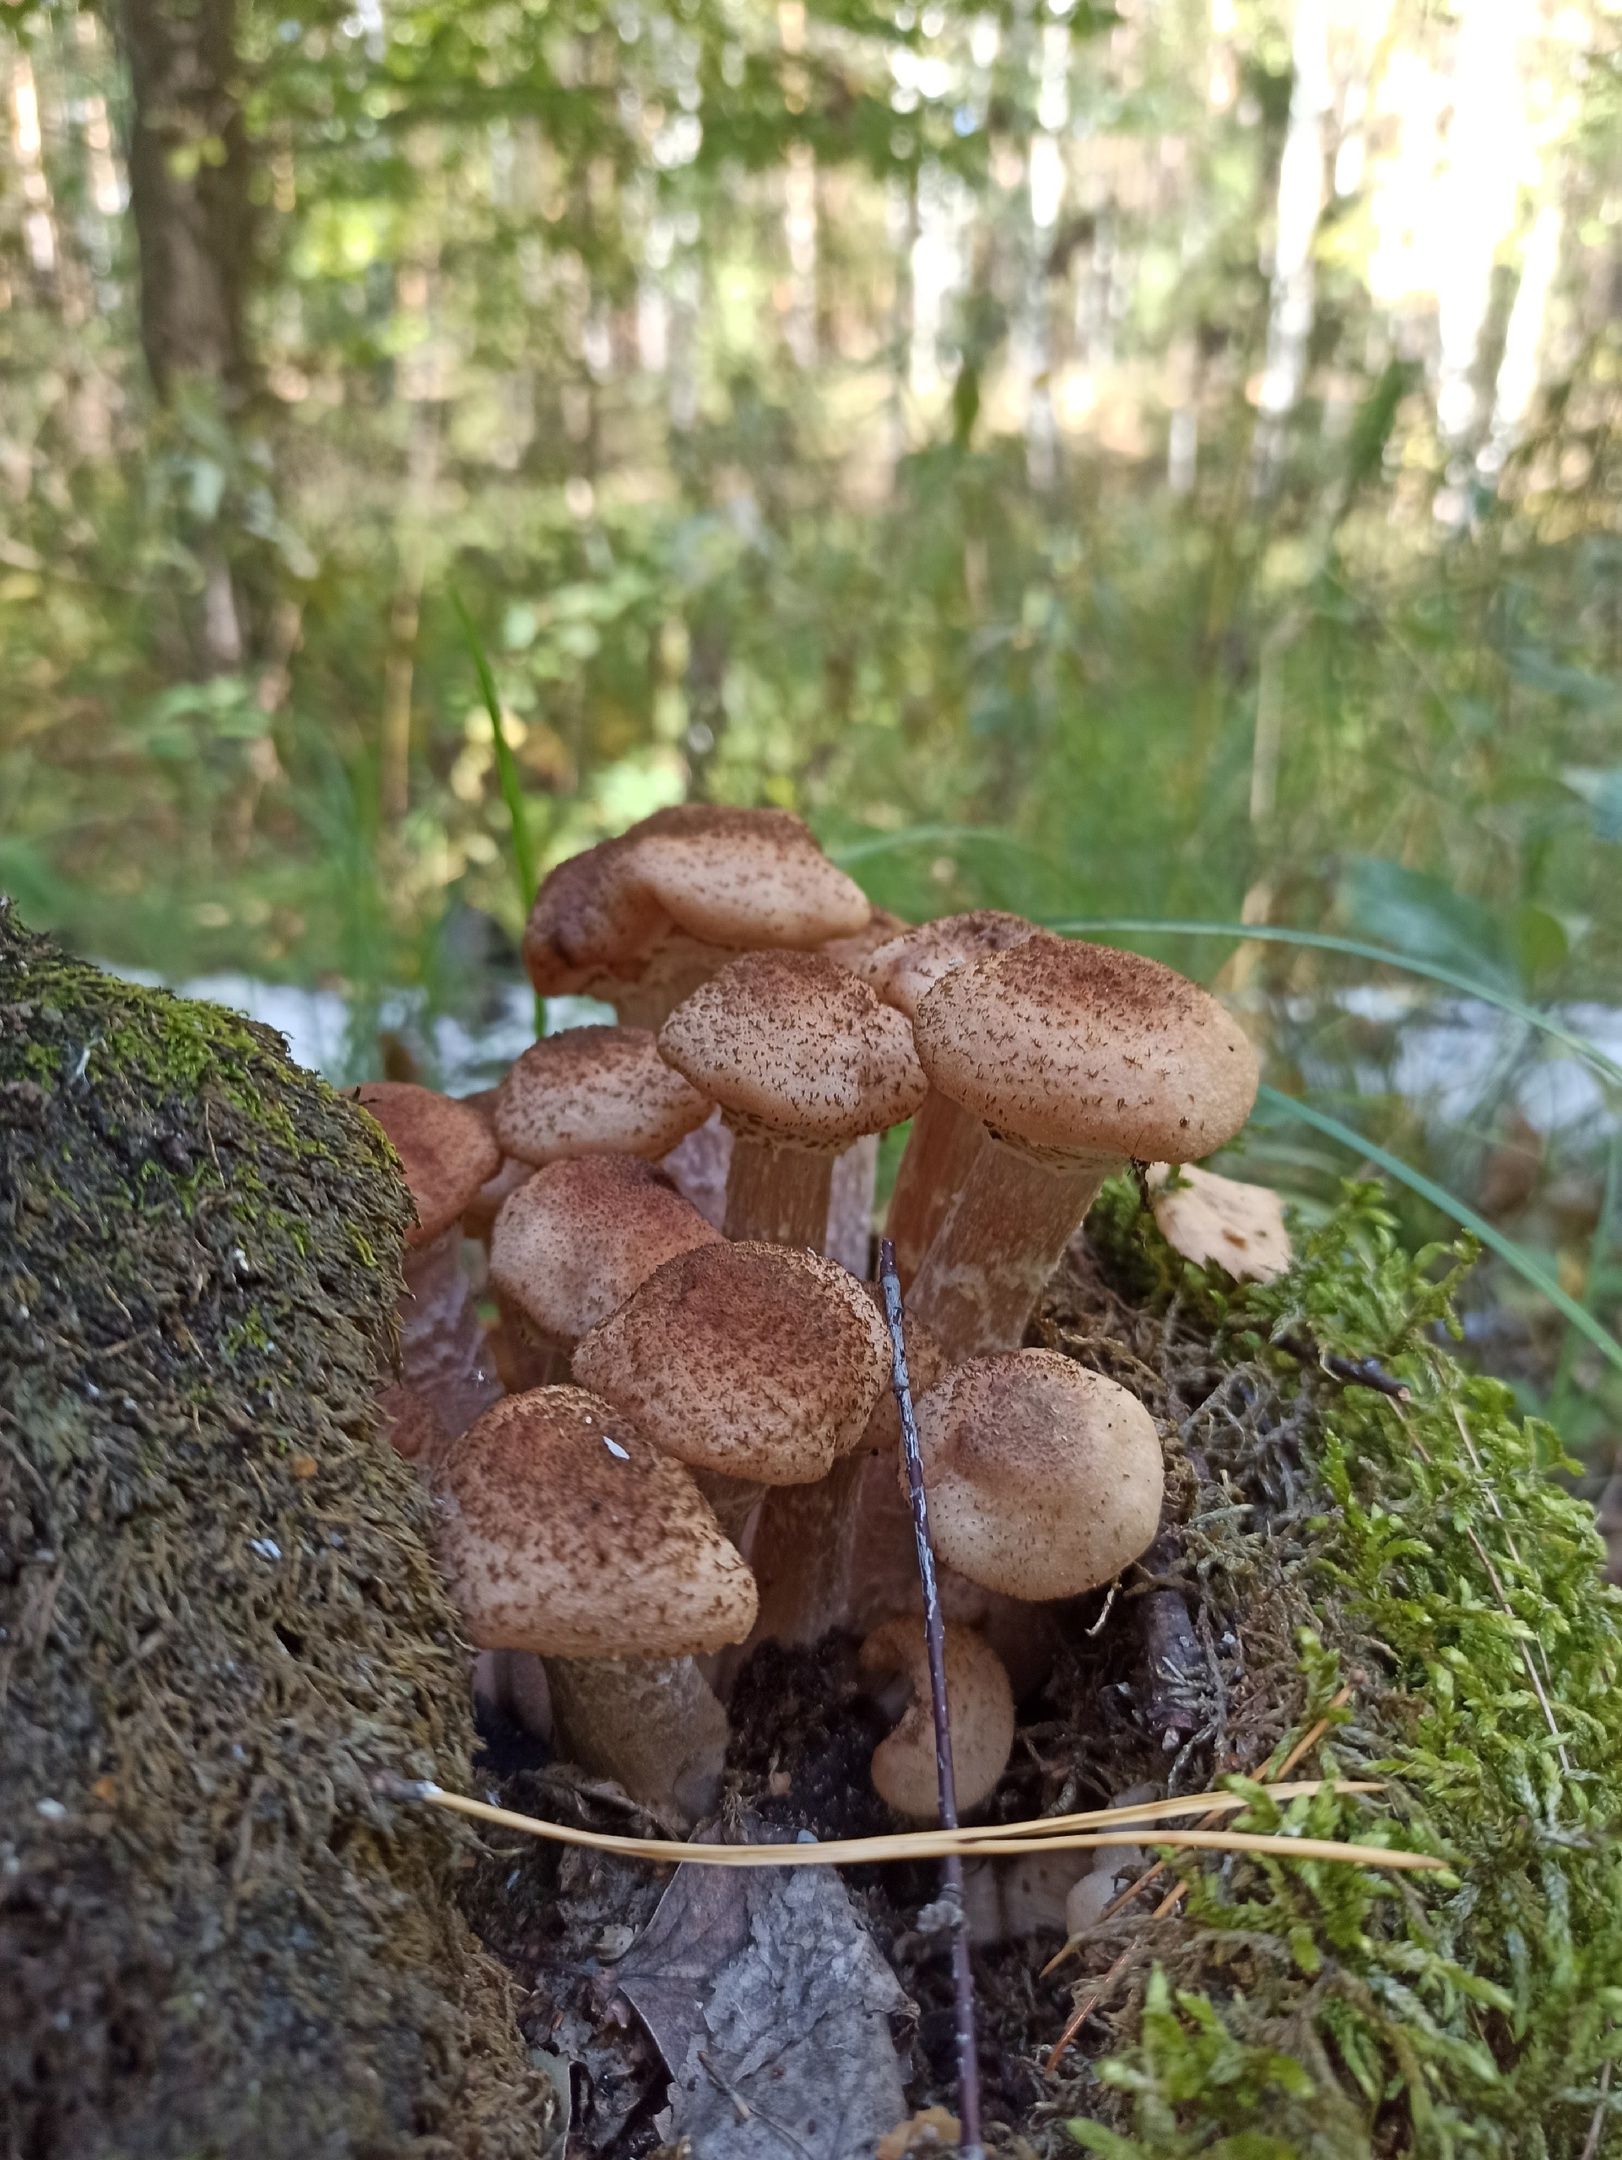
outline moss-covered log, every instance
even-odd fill
[[[456,1912],[457,1845],[427,1810],[396,1816],[373,1796],[378,1772],[467,1777],[466,1691],[452,1617],[431,1566],[416,1485],[376,1434],[375,1385],[388,1360],[406,1200],[387,1149],[365,1117],[288,1061],[277,1038],[230,1015],[108,979],[29,935],[0,904],[0,2150],[32,2160],[186,2160],[538,2154],[550,2092],[528,2070],[502,1981]]]
[[[1454,1872],[1402,1877],[1312,1864],[1179,1858],[1191,1891],[1175,1912],[1140,1898],[1117,1935],[1086,1944],[1078,1998],[1098,2005],[1038,2110],[1045,2152],[1091,2151],[1109,2160],[1179,2160],[1206,2153],[1274,2160],[1599,2160],[1622,2151],[1622,1600],[1602,1583],[1593,1513],[1570,1492],[1556,1434],[1520,1413],[1506,1386],[1462,1369],[1445,1348],[1470,1248],[1405,1252],[1377,1187],[1354,1184],[1275,1284],[1242,1288],[1178,1262],[1123,1179],[1089,1218],[1090,1264],[1060,1280],[1043,1325],[1053,1343],[1135,1388],[1169,1432],[1173,1531],[1156,1571],[1186,1603],[1192,1633],[1182,1681],[1192,1714],[1173,1769],[1185,1791],[1234,1769],[1259,1779],[1313,1734],[1301,1773],[1380,1780],[1378,1802],[1322,1794],[1281,1807],[1257,1790],[1247,1826],[1391,1840],[1445,1857]],[[1166,1775],[1160,1732],[1097,1716],[1116,1679],[1149,1700],[1146,1676],[1097,1645],[1075,1722],[1104,1782]]]

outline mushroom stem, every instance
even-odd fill
[[[873,1265],[873,1195],[879,1179],[879,1134],[864,1133],[861,1139],[835,1156],[828,1192],[828,1231],[823,1250],[859,1280],[865,1280]]]
[[[545,1662],[554,1719],[563,1746],[585,1769],[615,1779],[632,1798],[651,1808],[672,1810],[689,1823],[711,1809],[717,1797],[728,1737],[727,1715],[691,1656],[665,1660],[630,1660],[547,1658]]]
[[[433,1410],[449,1436],[464,1432],[501,1394],[499,1382],[491,1370],[468,1279],[461,1267],[462,1232],[459,1223],[405,1257],[403,1296],[400,1301],[402,1379],[406,1387]]]
[[[895,1246],[897,1269],[905,1289],[910,1285],[955,1193],[962,1187],[985,1142],[982,1121],[937,1090],[931,1089],[911,1127],[886,1215],[885,1232]]]
[[[825,1477],[815,1483],[772,1488],[760,1513],[750,1556],[760,1590],[760,1610],[753,1641],[775,1640],[789,1645],[814,1643],[833,1628],[848,1624],[854,1584],[854,1565],[864,1486],[870,1486],[872,1457],[864,1450],[839,1460]],[[882,1482],[893,1488],[895,1481],[886,1464]],[[910,1546],[902,1549],[910,1566]]]
[[[751,1240],[822,1251],[826,1245],[834,1152],[783,1145],[767,1138],[735,1132],[727,1189],[725,1234],[731,1241]]]
[[[916,1274],[909,1301],[910,1311],[933,1329],[956,1362],[1018,1347],[1040,1296],[1104,1179],[1118,1165],[1107,1157],[1077,1156],[1048,1162],[987,1136],[964,1182],[952,1199]]]

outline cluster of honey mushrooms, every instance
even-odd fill
[[[1105,1178],[1131,1161],[1182,1166],[1228,1143],[1250,1113],[1258,1070],[1245,1034],[1209,994],[1161,964],[986,910],[909,927],[872,905],[787,812],[690,807],[665,810],[558,866],[541,883],[523,945],[535,990],[603,1000],[619,1017],[536,1040],[491,1091],[462,1100],[388,1081],[359,1090],[399,1153],[418,1212],[401,1305],[401,1382],[387,1398],[393,1441],[428,1481],[443,1564],[482,1666],[478,1682],[528,1722],[549,1721],[568,1757],[679,1820],[714,1802],[727,1739],[726,1695],[744,1646],[854,1630],[878,1700],[908,1709],[872,1759],[876,1789],[903,1816],[933,1817],[936,1802],[921,1610],[886,1326],[870,1272],[878,1138],[911,1121],[885,1222],[906,1294],[908,1354],[946,1618],[948,1696],[962,1806],[988,1797],[1013,1746],[1015,1684],[1026,1688],[1052,1622],[1042,1608],[1111,1583],[1157,1536],[1164,1482],[1156,1425],[1133,1394],[1057,1353],[1020,1346],[1043,1289]],[[1155,1209],[1181,1250],[1251,1275],[1275,1271],[1282,1225],[1271,1197],[1203,1173],[1162,1173]],[[477,1314],[481,1265],[498,1317],[487,1332]]]

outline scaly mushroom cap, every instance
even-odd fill
[[[856,968],[884,1002],[912,1018],[922,997],[948,972],[1025,943],[1038,934],[1037,927],[1019,915],[987,909],[938,918],[904,931],[872,950]]]
[[[900,1674],[910,1686],[911,1702],[898,1724],[872,1755],[871,1774],[876,1791],[896,1812],[917,1820],[939,1820],[938,1782],[926,1638],[920,1617],[904,1616],[887,1621],[866,1638],[859,1653],[860,1668],[870,1675]],[[995,1652],[970,1630],[948,1625],[944,1631],[946,1686],[957,1802],[961,1811],[973,1811],[990,1796],[1010,1759],[1015,1730],[1015,1710],[1009,1678]]]
[[[1162,1450],[1154,1422],[1130,1392],[1053,1351],[1023,1350],[969,1361],[955,1368],[917,1404],[920,1447],[928,1486],[931,1526],[939,1559],[980,1585],[1028,1601],[1069,1597],[1107,1583],[1151,1544],[1158,1529],[1164,1478]]]
[[[919,1058],[934,1087],[982,1119],[1000,1138],[1061,1156],[1180,1161],[1205,1156],[1235,1136],[1250,1112],[1259,1078],[1255,1053],[1236,1021],[1205,991],[1158,962],[1107,947],[1039,933],[1020,945],[946,974],[920,999],[913,1022]]]
[[[496,1287],[551,1342],[571,1344],[615,1310],[664,1262],[699,1245],[721,1242],[719,1234],[651,1163],[628,1155],[596,1155],[562,1161],[535,1172],[501,1210],[492,1233],[490,1273]]]
[[[586,1026],[551,1035],[529,1046],[499,1084],[493,1122],[497,1140],[506,1154],[534,1165],[587,1154],[614,1152],[653,1158],[664,1155],[708,1116],[711,1104],[660,1056],[652,1032],[637,1028]]]
[[[713,944],[741,947],[759,945],[805,949],[860,930],[871,916],[871,905],[854,881],[830,862],[800,818],[781,810],[688,805],[654,813],[625,835],[633,863],[632,876],[663,908],[680,931]]]
[[[419,1221],[406,1240],[412,1248],[426,1246],[448,1230],[500,1165],[500,1150],[475,1108],[413,1083],[377,1081],[360,1084],[354,1096],[383,1129],[399,1157]]]
[[[763,945],[805,948],[860,930],[872,912],[859,887],[827,860],[803,822],[786,812],[692,805],[665,809],[554,869],[541,884],[526,930],[523,954],[533,982],[544,994],[638,979],[659,946],[684,939],[712,950],[717,966],[730,949]],[[702,954],[685,956],[702,971]]]
[[[1187,1164],[1180,1169],[1177,1184],[1172,1186],[1170,1165],[1157,1164],[1148,1173],[1152,1210],[1162,1235],[1178,1254],[1201,1267],[1218,1266],[1236,1280],[1272,1281],[1291,1265],[1292,1247],[1280,1197],[1271,1189],[1232,1179]]]
[[[659,1035],[659,1050],[691,1083],[721,1105],[730,1125],[738,1132],[813,1148],[839,1148],[913,1116],[927,1091],[907,1023],[854,974],[818,953],[750,952],[733,962],[674,1009]]]
[[[579,1382],[626,1409],[659,1447],[700,1469],[772,1485],[813,1482],[858,1443],[889,1370],[888,1336],[863,1286],[835,1264],[803,1250],[763,1243],[723,1242],[698,1247],[659,1267],[621,1307],[580,1341],[572,1365]]]
[[[745,1562],[723,1536],[687,1469],[656,1449],[619,1410],[577,1387],[550,1387],[503,1399],[439,1456],[432,1479],[441,1561],[474,1645],[565,1658],[669,1658],[710,1652],[746,1638],[757,1614],[756,1586]]]

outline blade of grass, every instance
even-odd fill
[[[1622,1344],[1523,1247],[1502,1233],[1473,1208],[1390,1151],[1333,1116],[1264,1084],[1258,1091],[1258,1102],[1285,1118],[1301,1121],[1356,1155],[1361,1156],[1439,1210],[1481,1242],[1542,1296],[1613,1365],[1622,1370]]]
[[[949,823],[927,823],[914,825],[894,832],[873,835],[828,850],[830,859],[843,868],[916,846],[949,844],[958,845],[1015,847],[1020,844],[1014,836],[995,828],[971,828]]]
[[[491,726],[498,783],[508,817],[510,832],[510,849],[521,922],[528,916],[539,881],[519,767],[506,734],[497,686],[480,637],[460,594],[453,589],[449,595],[470,654]],[[546,1035],[545,1000],[537,993],[534,1002],[536,1037]]]
[[[1435,981],[1473,999],[1488,1003],[1572,1050],[1613,1085],[1622,1085],[1622,1067],[1596,1044],[1545,1011],[1496,988],[1443,965],[1394,949],[1339,935],[1278,925],[1222,923],[1198,920],[1125,917],[1053,919],[1044,925],[1065,935],[1181,935],[1272,942],[1356,957]]]

